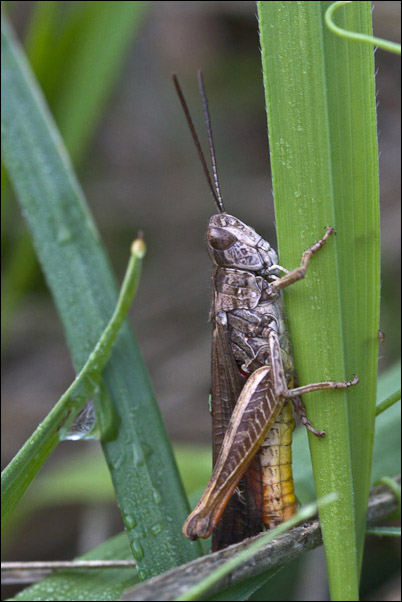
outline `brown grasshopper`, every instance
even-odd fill
[[[297,510],[291,466],[291,444],[294,425],[292,403],[306,428],[320,438],[326,433],[314,429],[307,417],[300,395],[318,390],[346,388],[360,382],[357,376],[346,382],[322,382],[296,387],[290,342],[286,328],[281,290],[304,277],[310,260],[335,231],[328,226],[323,237],[303,253],[300,267],[289,272],[278,264],[277,254],[265,240],[250,227],[225,211],[219,187],[209,111],[201,71],[198,77],[207,128],[215,187],[212,182],[204,155],[177,77],[173,74],[173,80],[195,143],[210,189],[220,212],[210,218],[207,233],[207,249],[212,262],[212,294],[210,316],[213,326],[212,359],[212,373],[213,473],[201,499],[182,527],[184,535],[191,539],[212,537],[212,549],[216,550],[260,532],[263,526],[273,528],[291,517]]]

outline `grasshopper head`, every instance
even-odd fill
[[[275,252],[265,240],[252,228],[245,224],[237,218],[226,213],[222,213],[211,216],[207,232],[207,250],[214,264],[221,267],[242,269],[257,272],[265,271],[273,265],[277,263],[277,256]]]

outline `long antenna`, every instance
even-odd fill
[[[173,81],[180,101],[199,156],[207,182],[218,208],[221,213],[225,211],[217,182],[216,162],[215,159],[208,109],[204,110],[206,117],[208,132],[208,138],[210,142],[211,158],[216,188],[215,190],[209,171],[205,157],[191,117],[189,109],[183,93],[177,78],[176,74],[172,74]],[[202,84],[200,88],[204,106],[205,106],[206,100],[205,92]]]
[[[210,150],[210,154],[212,166],[215,185],[216,191],[219,201],[218,205],[221,207],[221,211],[224,211],[222,198],[221,196],[218,178],[216,160],[215,149],[213,139],[210,114],[209,111],[207,98],[205,90],[202,71],[200,69],[198,72],[198,82],[202,100],[205,120],[207,128],[208,138]]]

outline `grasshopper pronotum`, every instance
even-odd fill
[[[207,164],[184,97],[175,74],[173,79],[211,191],[220,212],[210,218],[207,233],[207,249],[212,261],[212,294],[210,316],[213,325],[212,366],[213,473],[201,499],[183,525],[183,534],[192,539],[212,535],[212,549],[217,550],[261,531],[262,527],[273,528],[297,512],[291,467],[291,443],[294,426],[292,404],[306,427],[318,437],[323,437],[326,433],[315,430],[307,418],[300,395],[317,390],[349,387],[360,381],[357,376],[346,382],[321,382],[293,388],[295,376],[289,339],[286,328],[281,290],[304,277],[311,257],[323,246],[335,230],[328,226],[323,237],[303,253],[300,267],[289,272],[279,265],[276,253],[267,242],[250,227],[225,211],[219,187],[209,111],[201,71],[198,76],[208,134],[214,182],[210,176]]]

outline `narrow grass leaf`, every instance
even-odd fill
[[[370,478],[374,427],[379,325],[379,222],[377,145],[373,50],[370,46],[339,38],[326,28],[324,16],[330,2],[262,2],[258,4],[276,218],[281,264],[290,269],[299,264],[302,252],[323,235],[325,225],[333,225],[338,233],[313,259],[305,279],[284,292],[300,385],[325,380],[347,380],[357,373],[361,383],[346,391],[325,391],[305,397],[308,414],[316,428],[325,429],[327,434],[324,441],[309,437],[318,499],[335,490],[339,494],[336,501],[320,510],[332,599],[357,600]],[[337,13],[337,23],[348,30],[371,34],[371,2],[359,2],[349,5],[344,14]]]
[[[94,1],[80,2],[71,7],[62,5],[58,2],[45,2],[36,3],[26,41],[27,53],[32,61],[32,67],[42,85],[65,144],[74,163],[79,164],[83,158],[115,85],[130,45],[142,23],[149,5],[147,1],[132,2],[122,1]]]
[[[66,332],[67,340],[77,372],[82,367],[109,319],[117,300],[116,284],[98,234],[72,170],[63,145],[24,57],[3,17],[2,24],[2,145],[8,171],[33,237],[35,247]],[[196,556],[198,548],[182,537],[181,526],[188,511],[187,503],[164,427],[141,356],[129,327],[126,322],[121,330],[109,362],[104,371],[104,380],[118,420],[118,430],[113,439],[102,442],[130,542],[139,565],[141,578],[158,573]]]
[[[122,593],[139,582],[138,572],[136,568],[108,569],[90,570],[80,569],[65,571],[59,571],[55,574],[19,592],[13,599],[21,601],[44,600],[62,601],[67,600],[100,600],[111,601],[120,599]],[[132,556],[126,536],[122,533],[97,547],[90,552],[79,557],[75,560],[129,560]]]
[[[6,522],[30,484],[59,441],[68,430],[79,412],[90,397],[94,397],[95,403],[98,407],[97,415],[100,426],[102,438],[107,439],[110,435],[109,430],[116,428],[113,419],[113,413],[108,412],[108,407],[99,406],[98,398],[103,398],[95,393],[102,383],[102,371],[109,358],[113,344],[124,321],[136,291],[140,274],[140,268],[145,251],[145,245],[142,239],[137,239],[132,245],[130,258],[119,296],[115,311],[92,352],[74,381],[8,465],[2,472],[1,479],[2,510],[1,517],[2,526]]]

